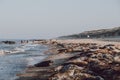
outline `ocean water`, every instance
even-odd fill
[[[18,43],[13,45],[4,44],[0,43],[0,80],[14,80],[18,78],[16,75],[16,74],[21,73],[24,71],[27,66],[34,65],[34,64],[39,62],[43,60],[46,56],[43,52],[47,49],[47,46],[46,46],[35,44],[30,43],[26,44],[22,44]]]

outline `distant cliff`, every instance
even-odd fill
[[[115,27],[117,28],[105,29],[96,30],[81,32],[83,33],[76,34],[65,36],[58,37],[61,38],[107,38],[116,37],[120,37],[120,27]]]

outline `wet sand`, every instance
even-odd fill
[[[109,41],[104,41],[89,39],[71,39],[67,40],[49,40],[41,42],[38,41],[39,44],[44,44],[50,46],[50,49],[47,51],[45,51],[45,54],[49,56],[39,63],[34,65],[27,68],[26,69],[25,73],[17,74],[17,76],[21,77],[17,80],[120,80],[120,44],[119,42]],[[36,41],[35,43],[37,44]]]

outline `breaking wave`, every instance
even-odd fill
[[[0,55],[10,54],[17,53],[24,52],[28,50],[34,49],[34,48],[39,45],[35,44],[27,44],[25,45],[21,45],[16,47],[16,44],[14,47],[12,46],[7,46],[7,49],[3,48],[0,49]],[[12,47],[12,49],[10,48]],[[8,47],[9,47],[9,48],[8,49]]]

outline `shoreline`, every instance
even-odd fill
[[[25,73],[19,74],[16,75],[20,77],[20,78],[16,80],[109,80],[111,77],[111,80],[119,80],[120,78],[119,72],[120,70],[120,42],[102,41],[90,39],[70,39],[68,40],[56,40],[38,41],[34,43],[39,44],[46,44],[51,47],[50,48],[49,50],[45,52],[45,54],[50,55],[49,56],[39,63],[29,67],[26,69]]]

